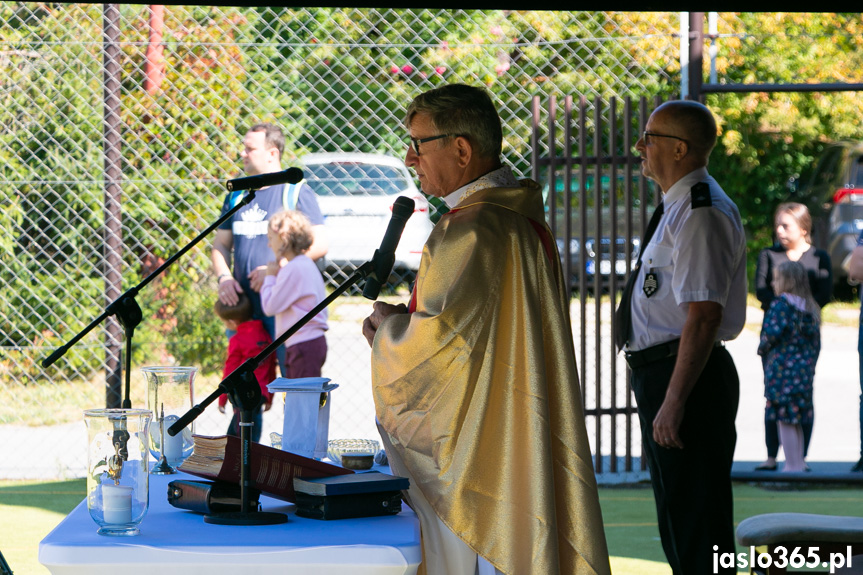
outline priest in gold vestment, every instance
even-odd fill
[[[610,570],[594,471],[585,426],[569,316],[569,303],[555,242],[546,225],[540,186],[529,180],[517,180],[508,166],[501,164],[501,122],[488,94],[482,89],[457,84],[440,87],[420,95],[409,106],[405,122],[412,138],[405,162],[415,170],[425,193],[442,198],[449,207],[427,241],[409,306],[375,302],[373,313],[363,323],[363,332],[372,347],[372,383],[379,428],[393,472],[412,480],[405,498],[420,518],[423,552],[420,574],[445,575],[608,574]]]

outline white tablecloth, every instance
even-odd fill
[[[150,477],[150,507],[140,526],[140,535],[129,537],[98,536],[96,523],[90,518],[85,499],[39,544],[39,561],[55,575],[146,575],[210,575],[242,573],[246,575],[331,574],[371,575],[414,574],[421,559],[418,518],[407,506],[396,516],[324,521],[297,517],[291,504],[262,496],[262,510],[289,513],[288,524],[267,526],[224,526],[204,523],[202,515],[174,508],[167,501],[167,484],[174,479],[197,479],[183,474]]]

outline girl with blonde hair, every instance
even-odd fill
[[[324,299],[326,294],[322,276],[316,265],[306,254],[313,241],[312,229],[308,218],[298,211],[286,210],[273,215],[268,222],[268,244],[277,258],[269,263],[261,289],[261,302],[264,313],[275,317],[277,337],[286,331]],[[324,333],[328,328],[327,320],[328,312],[324,308],[286,341],[286,378],[319,377],[327,355],[327,346]]]

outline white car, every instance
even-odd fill
[[[433,227],[430,217],[429,203],[419,191],[405,164],[398,158],[382,154],[352,153],[311,153],[302,158],[305,180],[316,194],[326,225],[329,247],[327,263],[349,274],[372,257],[380,244],[391,217],[393,203],[398,196],[407,196],[415,201],[414,214],[409,218],[397,248],[394,270],[402,276],[407,269],[414,273],[419,267],[423,247]]]

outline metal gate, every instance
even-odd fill
[[[601,101],[567,96],[561,108],[552,96],[544,110],[538,95],[532,102],[532,177],[543,185],[547,217],[560,252],[568,288],[573,295],[572,320],[586,417],[597,474],[645,471],[646,463],[641,456],[641,435],[625,362],[618,356],[613,337],[616,303],[634,264],[642,231],[658,199],[658,190],[651,181],[641,175],[639,155],[632,149],[645,125],[650,112],[646,98]],[[662,102],[656,98],[653,108]]]

